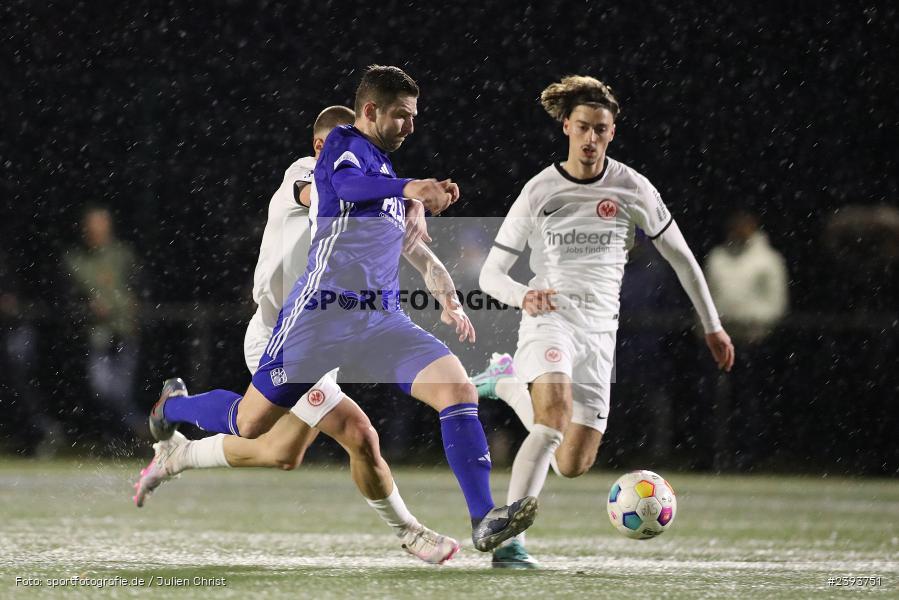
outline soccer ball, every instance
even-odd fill
[[[627,537],[635,539],[646,539],[658,536],[670,529],[675,517],[677,506],[675,493],[669,483],[656,473],[645,470],[638,470],[623,475],[611,487],[607,505],[608,515],[613,526],[621,533]]]

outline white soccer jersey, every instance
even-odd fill
[[[253,299],[260,307],[264,324],[270,328],[274,327],[284,301],[294,284],[305,271],[311,240],[309,210],[295,199],[295,184],[300,183],[311,184],[316,161],[314,157],[305,157],[296,161],[286,170],[281,184],[270,201],[266,226],[264,231],[254,277]]]
[[[612,331],[618,328],[619,297],[628,251],[632,247],[635,227],[640,227],[651,239],[660,236],[673,220],[659,193],[645,177],[620,162],[607,158],[606,167],[600,175],[588,180],[576,180],[556,164],[549,166],[528,182],[511,208],[496,237],[495,246],[507,252],[521,254],[527,244],[531,249],[530,266],[535,275],[527,287],[534,289],[555,289],[558,293],[554,300],[559,310],[557,314],[588,331]]]

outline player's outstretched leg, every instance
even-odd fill
[[[349,453],[352,476],[367,502],[400,539],[404,551],[430,564],[443,564],[458,552],[460,545],[455,539],[438,533],[421,524],[407,509],[386,463],[381,456],[377,435],[363,411],[349,398],[341,394],[335,383],[337,405],[316,422],[318,428],[312,428],[292,412],[282,416],[268,432],[255,439],[220,434],[198,440],[189,441],[176,431],[169,440],[155,444],[156,456],[143,471],[135,487],[135,503],[141,507],[149,495],[161,484],[188,469],[227,467],[264,467],[290,470],[299,466],[306,451],[321,429],[338,441]],[[305,394],[296,406],[307,406]],[[328,394],[324,404],[331,404]]]
[[[348,452],[352,478],[370,506],[400,539],[405,551],[428,563],[442,564],[453,557],[461,547],[455,539],[440,534],[422,525],[410,512],[403,501],[389,467],[381,455],[378,435],[367,416],[356,403],[344,395],[339,404],[319,421],[316,426],[339,443]]]
[[[538,505],[535,497],[522,498],[506,506],[495,508],[489,484],[491,461],[485,433],[478,417],[477,391],[469,381],[458,359],[452,355],[444,355],[423,368],[414,379],[411,389],[412,395],[439,411],[445,453],[450,466],[459,483],[467,503],[473,527],[472,539],[476,549],[483,551],[490,551],[505,540],[523,531],[534,522]]]
[[[150,428],[157,440],[164,440],[171,436],[179,423],[191,423],[206,431],[229,434],[249,438],[256,438],[268,431],[283,415],[287,413],[288,409],[271,402],[251,383],[243,395],[227,390],[218,389],[195,395],[188,395],[183,382],[179,379],[170,379],[165,382],[159,399],[150,412]]]
[[[177,431],[170,439],[153,445],[155,453],[154,459],[141,471],[139,479],[135,486],[136,493],[134,500],[138,507],[142,506],[151,493],[163,483],[177,476],[185,470],[199,469],[241,467],[261,467],[291,470],[300,465],[307,449],[318,434],[318,430],[309,427],[291,413],[281,418],[266,434],[254,439],[247,439],[236,436],[220,434],[190,441]]]

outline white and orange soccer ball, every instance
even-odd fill
[[[607,510],[612,525],[621,533],[627,537],[635,539],[646,539],[656,537],[670,529],[675,518],[677,507],[676,497],[673,489],[667,481],[656,473],[645,470],[638,470],[623,475],[612,486],[608,497]]]

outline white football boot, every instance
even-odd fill
[[[452,558],[460,549],[460,542],[450,537],[442,535],[418,523],[407,528],[401,537],[403,550],[429,564],[442,564]]]
[[[139,479],[134,485],[135,493],[133,500],[137,507],[142,507],[147,497],[160,485],[178,475],[183,469],[177,466],[178,455],[183,452],[189,440],[181,432],[174,431],[169,439],[152,444],[155,452],[154,457],[146,467],[141,470]]]

